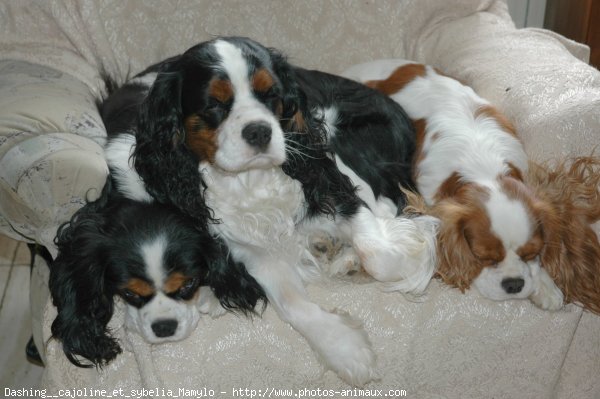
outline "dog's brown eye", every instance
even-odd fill
[[[232,99],[226,102],[222,102],[216,99],[211,98],[208,102],[205,109],[201,112],[199,114],[202,118],[204,122],[210,126],[216,127],[220,124],[222,120],[226,118],[231,108],[232,104]]]
[[[129,289],[125,288],[119,291],[119,295],[129,304],[135,307],[139,308],[146,304],[150,300],[151,300],[154,295],[153,294],[146,296],[142,296]]]
[[[139,299],[140,297],[139,295],[128,289],[123,289],[121,292],[123,297],[126,299]]]
[[[533,254],[528,254],[521,256],[521,260],[525,262],[528,262],[534,260],[537,256],[539,254],[535,253],[531,253]]]
[[[494,267],[494,268],[498,266],[498,262],[496,260],[490,259],[480,259],[480,261],[483,267]]]
[[[198,286],[199,286],[200,280],[199,278],[194,278],[187,281],[175,292],[175,296],[182,299],[186,300],[191,298],[195,292]]]
[[[226,109],[230,107],[232,103],[232,99],[230,99],[224,102],[219,100],[215,98],[210,98],[208,101],[206,109],[208,110],[221,109]]]
[[[544,245],[543,234],[542,230],[539,227],[538,229],[527,243],[517,249],[516,253],[520,256],[521,260],[524,262],[532,261],[539,255],[542,250]]]
[[[271,89],[265,92],[261,92],[257,93],[257,95],[262,101],[263,102],[270,106],[275,105],[280,99],[280,97],[277,91],[273,89]]]
[[[255,95],[258,99],[264,103],[269,103],[277,101],[280,97],[277,89],[273,87],[272,86],[269,90],[265,91],[255,91]]]
[[[264,98],[270,100],[279,98],[279,95],[277,91],[272,88],[263,94],[262,94]]]

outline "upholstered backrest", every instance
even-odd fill
[[[306,1],[286,0],[185,0],[174,2],[126,0],[83,0],[54,2],[25,1],[9,3],[0,18],[0,54],[10,59],[12,54],[31,59],[73,74],[88,82],[102,64],[109,73],[123,77],[129,72],[139,72],[148,65],[166,57],[180,53],[194,44],[218,35],[235,35],[248,36],[266,45],[282,49],[299,65],[339,73],[349,65],[374,59],[398,57],[426,61],[419,45],[438,25],[482,11],[490,11],[502,17],[503,24],[513,26],[505,3],[501,0],[421,1],[417,4],[411,0],[310,0]],[[36,49],[37,54],[26,54],[9,44],[22,40],[23,36],[43,44]],[[81,65],[82,58],[88,65]]]
[[[290,55],[293,61],[305,67],[337,72],[352,64],[378,58],[403,57],[411,58],[416,56],[416,48],[425,28],[435,26],[431,18],[442,20],[457,19],[488,8],[497,2],[493,0],[431,1],[420,2],[420,6],[411,6],[414,1],[402,0],[330,0],[326,1],[314,0],[303,1],[277,0],[180,1],[176,4],[166,5],[162,2],[141,4],[137,0],[124,1],[105,1],[97,7],[100,20],[121,71],[131,63],[132,70],[136,71],[148,64],[168,55],[173,55],[200,41],[206,40],[216,35],[235,35],[248,36],[266,45],[282,49]]]

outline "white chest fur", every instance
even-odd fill
[[[300,183],[289,177],[278,167],[252,170],[234,174],[224,172],[204,163],[200,168],[207,187],[205,194],[206,202],[221,222],[212,226],[215,232],[225,239],[229,243],[266,249],[270,252],[289,251],[292,247],[296,247],[299,239],[296,230],[297,225],[303,218],[305,214],[304,196]]]

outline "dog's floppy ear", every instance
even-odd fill
[[[466,223],[469,219],[469,215],[465,207],[450,199],[446,199],[436,205],[432,209],[432,214],[441,220],[441,225],[438,234],[438,243],[437,247],[438,257],[438,262],[437,275],[447,284],[458,288],[463,292],[469,288],[474,279],[478,276],[482,269],[477,259],[472,251],[466,230]]]
[[[208,259],[209,265],[209,271],[207,277],[207,283],[211,286],[216,298],[218,299],[223,307],[229,310],[238,311],[246,315],[253,312],[258,302],[262,301],[265,306],[268,300],[262,288],[258,283],[247,271],[244,265],[233,260],[225,244],[221,241],[215,238],[216,244],[214,259]]]
[[[317,118],[310,112],[306,94],[299,82],[295,67],[289,64],[284,55],[274,49],[269,49],[273,69],[283,87],[282,99],[283,109],[281,124],[285,134],[287,159],[283,166],[283,171],[289,176],[299,181],[302,185],[308,209],[308,215],[323,214],[333,215],[338,212],[351,214],[357,210],[361,203],[360,199],[354,194],[356,190],[349,178],[341,173],[331,158],[327,156],[326,150],[327,138],[322,118]]]
[[[535,216],[540,222],[545,244],[541,254],[541,263],[562,291],[566,301],[579,303],[592,312],[600,315],[600,240],[590,225],[600,220],[600,158],[591,157],[578,157],[560,162],[553,166],[542,166],[531,163],[527,178],[529,183],[536,191],[537,200],[533,203]]]
[[[106,284],[107,267],[103,260],[106,249],[103,244],[105,237],[102,233],[102,226],[105,220],[92,203],[75,214],[69,223],[60,227],[56,238],[59,254],[51,266],[49,284],[53,302],[57,309],[58,314],[51,327],[52,335],[61,341],[65,355],[75,365],[81,367],[104,366],[122,352],[116,339],[112,337],[107,326],[113,314],[113,292],[109,291],[110,284]],[[83,363],[79,357],[88,359],[91,363]]]
[[[301,91],[296,78],[293,68],[288,62],[286,57],[279,51],[271,48],[269,51],[272,62],[273,70],[280,82],[283,88],[282,97],[282,121],[292,121],[298,124],[306,106],[306,102],[305,97]]]
[[[185,128],[183,124],[183,114],[181,100],[183,75],[178,62],[171,62],[157,77],[150,91],[141,106],[137,121],[136,144],[133,156],[135,168],[143,180],[147,190],[158,202],[172,204],[192,216],[203,225],[213,217],[202,199],[203,183],[198,168],[198,159],[185,145]]]

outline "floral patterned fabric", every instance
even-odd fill
[[[69,219],[71,215],[85,203],[86,198],[94,199],[104,184],[107,168],[102,149],[106,134],[94,103],[95,99],[84,84],[70,76],[50,68],[22,61],[0,61],[0,232],[20,240],[42,243],[54,251],[53,241],[58,225]]]

